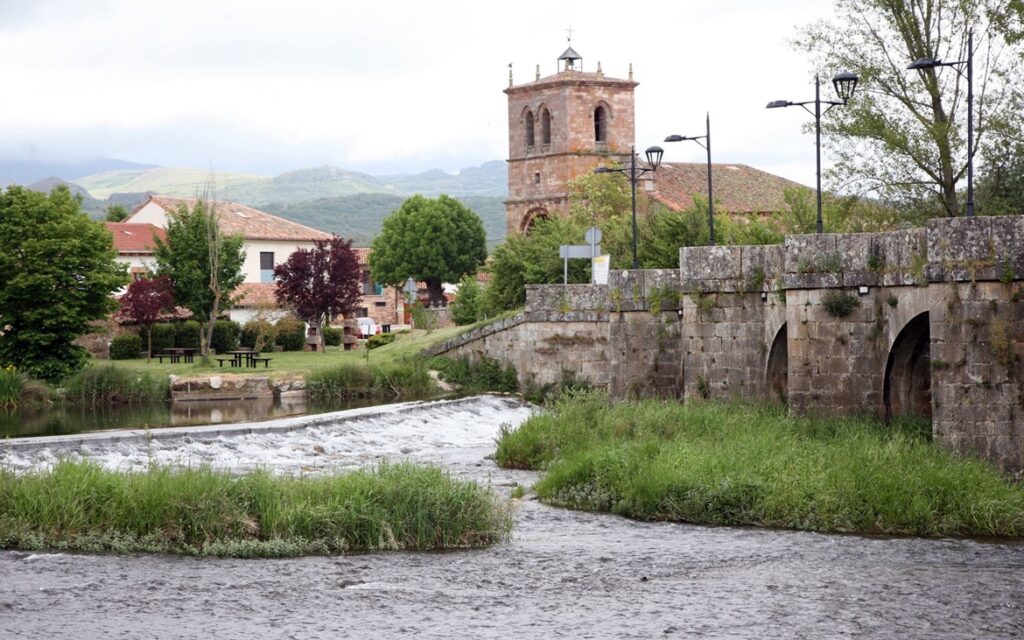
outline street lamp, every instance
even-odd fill
[[[636,163],[635,147],[631,146],[631,161],[629,167],[618,168],[598,167],[594,170],[594,174],[599,174],[615,172],[622,173],[630,181],[632,202],[632,270],[640,269],[637,254],[637,238],[638,234],[636,212],[636,188],[638,179],[646,173],[656,171],[661,162],[664,151],[661,147],[653,146],[646,149],[645,153],[649,167],[638,167]]]
[[[710,128],[710,117],[708,112],[706,119],[706,134],[703,136],[689,136],[671,135],[665,138],[664,142],[674,142],[690,140],[694,141],[707,150],[708,192],[708,216],[709,238],[709,245],[715,245],[715,238],[713,214],[712,170],[711,155]],[[705,144],[700,142],[701,139],[705,140]]]
[[[834,76],[832,81],[840,101],[820,100],[820,77],[815,75],[815,97],[814,101],[795,102],[780,100],[773,101],[767,104],[767,109],[795,106],[801,106],[815,117],[816,134],[816,171],[817,211],[816,230],[819,234],[823,232],[821,183],[821,116],[835,106],[846,105],[854,93],[858,80],[858,76],[849,72],[843,72]],[[822,103],[829,105],[823,113],[821,107]],[[806,107],[813,103],[815,107],[813,112]]]
[[[906,68],[921,71],[924,77],[924,71],[944,66],[953,66],[959,74],[963,75],[958,67],[966,64],[968,89],[967,101],[968,107],[968,175],[967,216],[974,217],[973,170],[974,142],[973,127],[973,28],[968,33],[968,54],[966,60],[950,62],[944,62],[940,59],[930,58],[921,58],[915,61]]]

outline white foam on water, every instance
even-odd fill
[[[311,473],[362,467],[383,461],[409,460],[425,463],[458,462],[467,455],[479,458],[481,449],[492,450],[502,425],[518,426],[536,410],[532,407],[512,398],[496,396],[479,396],[465,401],[419,406],[394,412],[312,426],[286,432],[260,432],[221,436],[208,440],[196,440],[188,437],[125,442],[97,439],[84,443],[76,450],[43,448],[21,451],[14,449],[0,452],[0,465],[20,471],[50,467],[61,458],[95,460],[108,469],[140,471],[152,464],[176,466],[209,466],[215,469],[243,472],[262,467],[281,474]]]

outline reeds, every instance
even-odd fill
[[[906,421],[889,426],[868,418],[790,418],[781,409],[744,404],[700,403],[683,404],[653,400],[610,404],[602,394],[584,392],[558,401],[550,411],[532,418],[516,430],[502,433],[495,459],[504,467],[548,469],[535,489],[540,498],[551,504],[586,510],[609,511],[640,520],[662,520],[723,525],[753,525],[819,531],[930,536],[1024,536],[1024,487],[1007,482],[991,465],[974,458],[959,458],[930,441],[930,431],[919,421]]]
[[[19,475],[0,470],[0,549],[61,549],[87,551],[146,552],[243,557],[271,557],[383,550],[427,550],[485,546],[507,539],[512,525],[509,508],[477,483],[455,479],[441,470],[407,464],[383,464],[375,469],[330,476],[279,477],[262,470],[242,477],[204,468],[175,469],[155,466],[143,472],[121,473],[106,470],[92,461],[61,461],[50,470]]]
[[[64,383],[65,399],[71,404],[86,406],[110,405],[124,403],[159,402],[165,401],[169,396],[169,379],[165,376],[157,376],[114,365],[96,365],[87,367],[71,377]]]
[[[17,407],[18,401],[25,383],[25,376],[12,365],[6,367],[0,368],[0,409],[12,409]]]
[[[342,364],[313,371],[307,378],[306,383],[310,398],[315,401],[344,400],[363,398],[375,398],[424,397],[436,392],[436,386],[422,361],[418,359],[411,359],[405,361],[383,365]]]

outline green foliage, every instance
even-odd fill
[[[977,186],[978,213],[982,215],[1018,215],[1024,213],[1024,141],[999,140],[994,146],[991,153],[986,154],[988,158],[981,171]]]
[[[483,318],[482,302],[483,290],[474,275],[466,275],[460,280],[456,297],[450,306],[452,318],[456,325],[466,325],[474,323]]]
[[[56,382],[84,366],[87,355],[84,349],[72,343],[75,339],[88,331],[90,322],[107,316],[116,307],[111,294],[129,281],[123,265],[117,264],[111,236],[101,224],[90,220],[66,187],[56,187],[49,196],[13,186],[0,194],[0,362],[12,364],[29,376]]]
[[[399,287],[411,276],[414,280],[427,282],[433,301],[441,298],[441,282],[457,282],[464,274],[473,274],[487,257],[484,230],[479,217],[460,202],[443,194],[435,200],[419,196],[408,198],[401,207],[384,220],[381,234],[373,242],[373,250],[369,258],[373,281]]]
[[[211,347],[219,353],[235,350],[239,347],[239,337],[241,330],[240,325],[236,322],[228,320],[218,320],[215,324],[212,338]]]
[[[474,393],[491,391],[498,392],[515,393],[518,389],[518,382],[515,368],[511,364],[504,368],[498,360],[486,357],[470,360],[466,358],[451,358],[437,357],[430,360],[430,366],[438,370],[445,381],[462,387],[463,391]]]
[[[115,404],[157,402],[167,400],[170,392],[169,379],[165,376],[155,376],[145,372],[139,372],[126,368],[108,364],[87,367],[67,380],[64,385],[66,399],[70,404],[86,406],[111,405]]]
[[[841,290],[831,289],[822,296],[822,304],[827,313],[832,316],[838,318],[842,318],[851,314],[853,310],[861,305],[859,298],[854,295]]]
[[[15,475],[12,470],[0,469],[0,548],[34,550],[52,548],[90,552],[151,553],[247,557],[272,557],[391,550],[434,550],[483,546],[507,540],[511,527],[510,513],[488,489],[476,483],[455,478],[438,469],[407,464],[382,464],[374,469],[335,475],[278,476],[263,470],[244,475],[202,467],[179,469],[153,465],[144,471],[123,473],[106,470],[92,461],[60,461],[51,469]]]
[[[174,346],[177,348],[189,348],[198,349],[200,341],[200,324],[194,320],[190,320],[181,322],[175,324],[175,333]]]
[[[286,315],[278,320],[275,324],[276,334],[276,344],[282,347],[286,351],[298,351],[303,349],[306,342],[306,323],[294,315]]]
[[[425,330],[427,334],[431,333],[437,328],[438,320],[436,314],[427,308],[421,302],[417,302],[409,308],[412,321],[415,328]]]
[[[259,351],[264,351],[276,344],[278,332],[276,325],[265,318],[257,317],[246,322],[242,329],[240,336],[240,344],[245,347]]]
[[[12,365],[0,368],[0,409],[9,409],[16,408],[24,386],[26,381],[25,375]]]
[[[241,236],[225,237],[221,235],[216,207],[198,199],[191,210],[183,205],[169,215],[165,243],[157,237],[154,252],[157,264],[157,274],[171,277],[175,303],[190,310],[206,331],[201,340],[201,348],[204,354],[209,347],[212,333],[209,323],[216,319],[221,310],[229,306],[231,292],[245,280],[241,270],[245,255]]]
[[[420,358],[379,366],[370,366],[346,363],[316,370],[307,377],[307,387],[311,399],[318,402],[370,398],[424,397],[436,392],[436,386]]]
[[[1024,63],[1024,41],[1009,42],[1005,31],[992,26],[1013,13],[1008,0],[930,0],[924,4],[902,0],[836,0],[833,19],[815,22],[800,32],[793,44],[817,60],[828,60],[829,72],[847,70],[857,73],[867,90],[858,92],[845,107],[832,110],[821,122],[825,142],[836,161],[830,174],[846,188],[866,190],[898,204],[905,210],[950,216],[962,214],[957,189],[966,174],[966,69],[906,70],[907,63],[923,57],[963,61],[970,28],[975,30],[974,78],[1020,77]],[[975,104],[985,105],[974,112],[977,148],[985,152],[1007,139],[1018,139],[1024,117],[1021,93],[1015,83],[975,81]]]
[[[907,420],[888,426],[866,418],[815,419],[791,416],[776,407],[704,402],[682,404],[653,400],[610,403],[603,394],[575,394],[556,402],[550,410],[530,418],[516,430],[503,430],[495,459],[505,468],[546,469],[546,474],[534,488],[541,501],[575,509],[608,511],[632,518],[723,525],[751,525],[819,531],[926,536],[1024,536],[1024,488],[1008,483],[993,466],[972,458],[959,458],[926,440],[927,422]]]
[[[325,345],[330,346],[339,346],[342,344],[343,336],[343,329],[326,326],[323,329],[323,336]]]
[[[129,333],[114,337],[110,345],[110,360],[125,360],[138,358],[141,351],[143,351],[143,342],[139,335],[133,333]]]
[[[390,333],[382,333],[371,336],[366,340],[366,349],[373,349],[384,346],[393,342],[397,339],[397,334],[392,332]]]
[[[158,353],[175,346],[176,325],[171,323],[159,323],[152,326],[152,348],[154,353]]]
[[[105,220],[108,222],[123,222],[129,215],[128,210],[121,204],[114,203],[108,206],[105,212]]]

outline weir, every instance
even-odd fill
[[[527,304],[521,315],[468,333],[432,349],[432,354],[474,358],[486,356],[515,366],[522,386],[555,384],[569,377],[583,378],[616,397],[737,398],[784,402],[797,414],[872,414],[885,419],[908,413],[931,419],[934,438],[958,452],[978,454],[1008,471],[1024,471],[1024,216],[931,219],[925,228],[879,233],[787,236],[783,245],[681,247],[679,269],[611,272],[608,285],[528,285]]]

